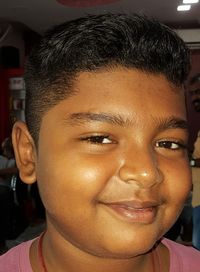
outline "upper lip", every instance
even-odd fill
[[[121,206],[128,207],[136,209],[143,209],[153,207],[155,207],[159,205],[159,202],[154,200],[147,200],[143,201],[139,200],[125,200],[121,201],[118,201],[104,202],[101,204],[108,205],[116,205]]]

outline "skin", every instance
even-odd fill
[[[191,180],[186,148],[188,135],[186,127],[186,115],[183,91],[172,84],[162,75],[148,74],[139,70],[127,69],[118,67],[111,70],[101,70],[95,73],[83,72],[78,76],[74,86],[76,94],[54,106],[43,116],[39,137],[38,149],[37,149],[24,123],[17,122],[13,130],[13,141],[21,178],[28,183],[32,183],[37,179],[42,199],[46,208],[47,222],[47,231],[44,237],[43,250],[46,265],[49,271],[87,271],[118,271],[129,272],[152,271],[151,249],[175,221],[180,213],[191,186]],[[158,249],[162,262],[164,272],[168,271],[169,263],[168,250],[160,242]],[[37,255],[37,240],[31,248],[31,261],[34,271],[41,271]],[[134,206],[132,210],[119,204],[124,201]],[[137,205],[142,206],[137,209]]]

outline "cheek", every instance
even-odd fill
[[[61,199],[67,203],[74,202],[77,206],[81,200],[83,204],[85,200],[85,202],[90,203],[96,199],[114,173],[115,165],[109,161],[100,159],[100,158],[93,159],[86,157],[72,156],[59,156],[59,160],[57,156],[49,158],[41,158],[39,164],[38,162],[39,167],[37,170],[37,176],[40,189],[44,202],[52,203],[61,203]],[[59,202],[56,200],[59,199]]]
[[[165,174],[163,183],[161,187],[160,196],[161,194],[164,201],[163,209],[161,209],[161,214],[160,221],[161,231],[162,235],[175,223],[181,212],[191,189],[191,176],[190,169],[186,163],[183,163],[181,167],[179,167],[180,165],[173,163],[172,165],[168,165],[165,169]]]
[[[166,171],[165,182],[165,186],[163,187],[168,202],[179,210],[181,210],[182,207],[191,189],[192,182],[191,177],[191,170],[186,161],[183,161],[183,162],[175,164],[175,163],[171,165],[170,166]]]

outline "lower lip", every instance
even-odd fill
[[[153,223],[153,222],[155,219],[157,211],[157,209],[156,207],[152,207],[142,208],[141,209],[137,208],[132,208],[123,206],[123,205],[110,204],[105,206],[107,206],[107,207],[113,211],[115,211],[113,212],[122,218],[122,219],[127,221],[130,222],[140,223],[149,224]]]

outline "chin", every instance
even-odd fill
[[[109,244],[104,245],[104,248],[102,245],[102,250],[100,254],[96,254],[107,258],[124,259],[129,259],[134,257],[140,255],[144,254],[148,252],[152,249],[154,245],[157,240],[151,239],[144,239],[144,240],[141,238],[136,241],[135,241],[131,239],[127,240],[120,241],[120,239],[116,240],[112,243],[111,244],[111,240]]]

